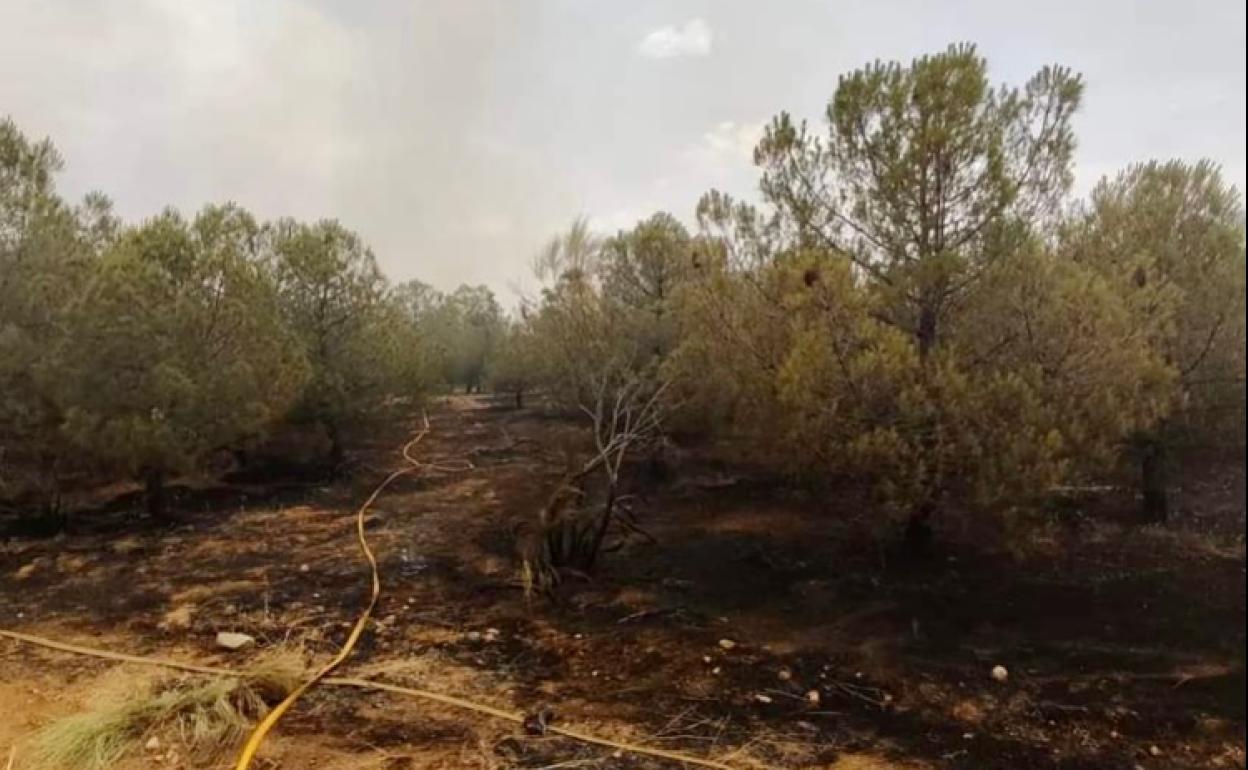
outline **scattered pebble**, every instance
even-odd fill
[[[820,693],[816,690],[811,690],[806,693],[806,699],[810,704],[814,705],[818,705],[821,700]]]
[[[966,740],[970,740],[974,738],[974,733],[967,732],[962,735],[962,738]]]
[[[709,656],[703,656],[702,660],[704,664],[708,665],[712,663],[712,658]]]
[[[477,642],[481,640],[482,636],[480,632],[475,631],[471,631],[466,634],[466,639],[471,642]]]
[[[249,635],[236,632],[219,632],[216,637],[216,644],[220,647],[230,650],[238,650],[255,644],[255,639]]]
[[[998,682],[1003,683],[1007,681],[1009,676],[1008,670],[1003,666],[997,665],[991,670],[991,675],[994,680]]]
[[[299,564],[299,572],[304,573],[308,573],[310,570],[310,565],[306,564]]]
[[[160,749],[161,744],[159,738],[153,734],[144,745],[145,750],[150,751],[156,751]]]
[[[724,639],[719,640],[718,645],[722,650],[729,651],[733,649],[737,646],[736,642],[730,639]]]
[[[717,666],[712,669],[711,673],[714,675],[719,675],[721,672],[721,668]]]
[[[786,669],[780,669],[777,673],[778,679],[786,682],[792,680],[792,674],[790,670]]]
[[[1155,757],[1161,756],[1163,752],[1159,747],[1155,745],[1151,745],[1149,749],[1149,754]]]
[[[765,694],[760,693],[755,695],[755,700],[762,704],[768,704],[772,703],[772,698]]]

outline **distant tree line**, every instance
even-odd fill
[[[335,222],[259,221],[235,205],[208,206],[191,218],[170,210],[133,226],[119,221],[98,193],[73,206],[57,196],[52,179],[61,162],[50,143],[29,141],[9,120],[0,125],[0,499],[53,507],[73,479],[142,478],[157,512],[165,478],[200,466],[219,451],[245,452],[282,426],[314,426],[323,436],[330,463],[339,465],[350,429],[443,386],[504,391],[521,407],[535,390],[557,404],[595,416],[630,413],[627,397],[672,430],[749,448],[754,458],[800,481],[867,489],[883,523],[902,525],[909,543],[921,547],[934,519],[956,509],[1010,512],[1061,486],[1091,481],[1126,463],[1136,468],[1145,519],[1161,521],[1168,510],[1166,469],[1191,445],[1244,446],[1245,216],[1241,200],[1210,161],[1148,161],[1099,182],[1085,201],[1072,199],[1075,114],[1083,98],[1082,78],[1061,67],[1045,67],[1022,86],[994,85],[975,47],[962,45],[906,63],[876,62],[839,77],[820,130],[783,113],[772,120],[753,154],[760,175],[760,206],[712,190],[698,202],[695,232],[666,212],[604,237],[579,220],[543,248],[533,266],[543,288],[508,317],[487,288],[465,286],[446,296],[417,281],[391,286],[361,238]],[[645,441],[657,463],[664,442]]]
[[[329,467],[341,465],[347,436],[362,420],[383,415],[449,382],[479,388],[486,363],[505,326],[497,303],[485,287],[464,287],[445,297],[416,282],[392,287],[361,238],[332,219],[309,224],[286,219],[263,223],[235,204],[209,205],[191,217],[169,209],[137,225],[120,222],[105,196],[91,193],[76,207],[58,196],[53,179],[63,163],[50,141],[30,141],[10,119],[0,123],[0,501],[22,513],[56,513],[67,491],[115,478],[142,479],[152,513],[164,512],[166,479],[198,468],[223,451],[242,458],[280,426],[299,426],[321,435]]]

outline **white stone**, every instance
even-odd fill
[[[730,639],[724,639],[719,640],[718,645],[722,650],[729,651],[733,649],[737,646],[736,642]]]
[[[1003,666],[997,665],[992,668],[991,675],[995,681],[1003,683],[1007,681],[1009,676],[1008,670]]]
[[[235,632],[219,632],[216,637],[216,644],[219,646],[229,650],[237,650],[255,644],[255,639],[249,635]]]

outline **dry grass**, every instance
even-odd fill
[[[282,699],[307,677],[307,669],[302,652],[293,647],[276,648],[257,659],[244,677],[209,679],[198,676],[171,676],[146,680],[130,679],[99,694],[86,711],[52,722],[34,734],[31,753],[34,766],[46,770],[104,770],[157,736],[162,747],[176,747],[197,760],[210,761],[239,743],[253,724],[268,711],[269,705]]]

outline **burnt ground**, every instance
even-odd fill
[[[592,579],[568,581],[555,600],[525,600],[515,581],[517,538],[522,538],[583,435],[573,422],[458,397],[434,410],[431,433],[416,453],[425,461],[473,460],[471,471],[436,470],[397,481],[376,503],[367,528],[382,565],[384,593],[373,624],[343,673],[420,686],[520,712],[550,706],[561,722],[605,735],[712,757],[741,768],[1060,768],[1064,770],[1245,767],[1245,572],[1243,471],[1210,465],[1186,476],[1175,522],[1140,529],[1121,520],[1111,499],[1087,501],[1015,527],[1010,547],[970,522],[942,529],[934,557],[919,565],[900,560],[865,534],[873,512],[849,495],[800,495],[745,469],[686,450],[676,453],[668,481],[636,485],[635,511],[656,544],[635,536],[607,555]],[[176,494],[178,524],[142,519],[134,495],[75,519],[73,533],[52,538],[12,537],[0,549],[0,627],[139,653],[240,666],[251,653],[220,653],[212,642],[219,629],[250,633],[264,646],[295,642],[322,660],[338,646],[366,596],[366,574],[354,545],[352,512],[385,473],[401,464],[395,449],[413,424],[373,435],[346,481],[193,485]],[[262,752],[265,768],[660,768],[677,766],[551,737],[526,737],[510,725],[386,694],[320,687],[300,702]],[[117,673],[111,663],[0,642],[0,714],[0,754],[16,744],[20,770],[24,734],[79,707]],[[178,767],[180,761],[145,755],[126,767]],[[1004,683],[989,674],[998,664],[1010,672]]]

